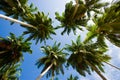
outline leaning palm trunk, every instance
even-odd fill
[[[18,20],[16,19],[11,18],[6,16],[2,14],[0,14],[0,18],[2,18],[10,21],[13,22],[20,24],[24,26],[26,26],[37,30],[37,28],[32,25],[26,23]]]
[[[96,67],[96,66],[93,65],[87,61],[86,62],[87,64],[93,68],[91,69],[94,69],[97,74],[104,80],[107,80]]]
[[[107,62],[104,62],[107,64],[119,70],[120,70],[120,68],[117,67]]]
[[[41,78],[41,76],[42,78],[44,74],[47,73],[48,69],[49,71],[53,65],[53,62],[52,64],[48,66],[48,68],[41,73],[37,78],[36,80],[40,80]]]

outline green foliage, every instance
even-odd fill
[[[85,0],[85,5],[87,9],[87,16],[90,18],[92,16],[90,12],[92,12],[92,11],[98,14],[101,14],[104,13],[99,10],[104,7],[105,7],[110,3],[104,2],[101,3],[100,1],[102,0]]]
[[[105,11],[103,15],[102,13],[102,15],[98,17],[99,16],[95,14],[94,18],[93,20],[95,24],[89,27],[90,28],[86,38],[85,41],[86,42],[87,42],[92,39],[96,37],[97,38],[97,42],[99,42],[99,44],[104,44],[105,46],[104,38],[105,38],[115,45],[119,47],[119,36],[115,36],[120,34],[120,29],[119,25],[120,27],[120,21],[119,23],[120,19],[120,11],[115,9],[118,9],[120,5],[118,3],[120,2],[118,2],[114,4],[108,8],[105,8]],[[99,40],[101,36],[102,40]]]
[[[83,29],[81,27],[85,26],[83,27],[85,27],[87,22],[90,18],[91,16],[90,12],[93,11],[96,13],[101,13],[99,9],[108,5],[108,3],[99,3],[100,0],[85,0],[85,2],[81,0],[78,0],[78,4],[77,2],[74,6],[72,1],[66,4],[65,6],[65,10],[62,14],[62,16],[58,15],[60,14],[56,12],[55,15],[56,15],[56,19],[61,22],[61,25],[57,27],[56,28],[56,29],[60,28],[64,28],[63,32],[61,34],[63,35],[66,31],[67,33],[68,35],[71,31],[72,29],[75,35],[76,34],[76,30],[77,28],[81,30]],[[87,16],[86,14],[87,12]]]
[[[32,49],[31,51],[30,46],[31,43],[27,41],[27,43],[22,36],[21,36],[17,38],[16,37],[13,33],[10,33],[10,37],[9,37],[6,39],[2,38],[0,41],[0,68],[3,67],[4,67],[4,68],[12,65],[17,63],[18,62],[22,61],[23,60],[23,56],[22,52],[27,52],[32,53]]]
[[[66,31],[68,35],[71,31],[72,29],[75,35],[76,34],[76,30],[77,28],[81,30],[83,29],[79,26],[85,26],[85,25],[87,21],[88,20],[84,18],[86,17],[84,17],[86,9],[84,5],[83,4],[79,4],[79,8],[78,6],[77,11],[74,10],[76,10],[76,6],[72,4],[74,3],[72,1],[68,3],[67,3],[65,7],[65,10],[62,14],[62,16],[58,15],[60,14],[56,12],[55,15],[56,15],[56,19],[61,22],[61,25],[57,27],[56,28],[56,29],[60,28],[64,28],[64,30],[61,34],[63,35]]]
[[[33,4],[32,3],[29,7],[27,4],[28,0],[0,0],[0,10],[5,12],[7,16],[11,16],[16,19],[18,19],[25,15],[25,14],[30,13],[37,10],[37,8],[33,8]]]
[[[78,77],[77,76],[73,77],[72,75],[69,76],[71,77],[66,80],[78,80]]]
[[[45,71],[51,64],[53,64],[51,68],[47,73],[47,77],[56,75],[60,73],[64,74],[63,66],[66,61],[67,61],[68,66],[70,65],[81,75],[86,77],[86,73],[91,74],[92,71],[94,71],[104,80],[104,76],[102,76],[101,72],[104,72],[103,63],[107,63],[111,58],[106,54],[105,53],[108,49],[108,45],[107,45],[105,40],[107,39],[108,40],[115,45],[119,47],[120,47],[120,2],[119,0],[113,3],[111,3],[108,7],[108,3],[100,2],[102,0],[76,0],[75,4],[71,1],[65,5],[65,11],[64,11],[61,16],[58,12],[55,13],[56,17],[56,19],[61,23],[55,29],[52,25],[52,19],[47,16],[49,15],[45,15],[44,12],[38,12],[40,11],[34,12],[38,9],[32,5],[34,4],[27,5],[28,0],[0,0],[0,11],[3,11],[6,15],[25,22],[35,27],[36,29],[32,28],[22,25],[21,26],[27,29],[27,30],[23,32],[23,35],[25,35],[29,34],[28,39],[24,40],[23,36],[17,37],[13,34],[11,32],[10,36],[6,39],[0,37],[0,80],[18,80],[18,74],[16,73],[20,71],[18,63],[22,61],[23,61],[23,52],[27,52],[32,53],[32,51],[30,48],[31,43],[27,41],[33,40],[31,39],[36,40],[36,45],[39,41],[41,42],[45,41],[49,39],[52,39],[51,34],[52,34],[56,35],[55,30],[60,28],[64,28],[64,29],[61,33],[62,35],[67,32],[68,35],[72,30],[75,35],[76,33],[76,29],[82,30],[83,26],[87,31],[88,29],[88,32],[84,41],[82,42],[79,35],[78,37],[76,41],[77,42],[72,41],[72,44],[67,44],[65,48],[69,53],[70,52],[72,52],[67,60],[66,59],[67,54],[63,51],[65,49],[64,48],[60,49],[60,43],[55,42],[53,46],[46,45],[41,47],[42,51],[45,56],[38,59],[36,63],[37,67],[40,68],[43,64],[44,66],[41,72],[41,73]],[[71,76],[67,79],[70,80],[76,80],[79,78]],[[93,21],[94,24],[89,26],[89,22],[87,21]]]
[[[47,76],[47,77],[51,75],[52,73],[52,77],[55,73],[58,74],[61,72],[63,74],[64,74],[63,65],[66,61],[66,53],[63,52],[63,49],[59,49],[60,45],[60,43],[57,44],[56,41],[52,47],[50,46],[43,46],[41,47],[43,52],[45,55],[44,57],[38,59],[38,62],[37,60],[36,64],[38,68],[42,65],[44,65],[44,67],[42,71],[42,73],[45,69],[46,71],[46,69],[49,65],[53,64],[52,68],[48,71]]]
[[[19,80],[20,72],[21,72],[21,68],[19,68],[20,64],[17,64],[13,65],[11,67],[7,68],[0,68],[0,80]]]
[[[97,67],[97,69],[103,72],[104,72],[103,65],[104,67],[103,62],[110,60],[109,59],[111,58],[107,55],[103,53],[105,52],[101,50],[102,49],[97,46],[95,46],[96,44],[91,43],[87,43],[85,44],[80,41],[80,37],[79,35],[76,41],[77,42],[72,41],[72,45],[68,45],[67,43],[66,48],[66,50],[71,51],[69,52],[73,52],[72,53],[68,59],[68,66],[69,64],[75,69],[76,69],[79,74],[83,76],[86,76],[86,72],[89,74],[91,74],[91,70],[93,71],[97,71],[93,69],[93,66],[91,66],[86,62],[88,62],[93,65]]]
[[[30,35],[27,40],[27,41],[32,40],[30,39],[36,40],[36,44],[37,44],[39,40],[41,42],[46,40],[47,39],[51,38],[52,39],[50,35],[53,34],[55,35],[56,33],[53,31],[55,30],[52,25],[52,21],[50,17],[49,19],[48,16],[46,16],[43,12],[39,12],[35,14],[27,14],[23,19],[28,23],[36,27],[38,29],[36,30],[32,28],[27,28],[27,32],[26,30],[23,34],[25,35],[26,34],[30,34]]]

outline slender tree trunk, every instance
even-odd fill
[[[120,70],[120,68],[117,67],[107,62],[104,62],[107,64],[119,70]]]
[[[37,28],[32,25],[26,23],[18,20],[16,19],[11,18],[6,16],[2,14],[0,14],[0,18],[2,18],[10,21],[13,22],[20,24],[24,26],[32,28],[37,30]]]
[[[42,78],[44,74],[47,73],[48,69],[49,71],[50,69],[53,65],[53,62],[52,64],[48,66],[48,68],[41,73],[37,78],[36,80],[40,80],[41,78],[41,76]]]
[[[52,69],[52,80],[54,80],[54,71]]]
[[[78,9],[79,5],[78,0],[76,0],[75,10],[74,11],[71,18],[73,19]]]
[[[96,66],[93,65],[87,61],[86,62],[87,64],[92,67],[95,71],[102,79],[103,80],[107,80],[96,67]]]

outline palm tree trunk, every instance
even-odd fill
[[[94,69],[92,70],[96,70],[95,71],[103,80],[107,80],[101,73],[97,68],[97,67],[93,65],[87,61],[85,62]]]
[[[107,64],[119,70],[120,70],[120,68],[117,67],[107,62],[104,62]]]
[[[54,71],[52,69],[52,80],[54,80]]]
[[[2,18],[10,21],[13,22],[20,24],[24,26],[26,26],[37,30],[37,28],[32,25],[26,23],[18,20],[16,19],[11,18],[6,16],[2,14],[0,14],[0,18]]]
[[[41,73],[37,78],[36,80],[40,80],[42,76],[46,73],[47,73],[47,71],[53,66],[53,62],[52,64],[48,66],[48,68]]]
[[[78,9],[79,5],[78,0],[76,0],[75,10],[74,11],[72,15],[71,19],[73,19]]]

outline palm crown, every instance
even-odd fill
[[[56,44],[56,41],[52,47],[50,46],[42,46],[42,50],[43,52],[46,56],[39,59],[38,60],[36,64],[38,67],[38,68],[42,65],[44,65],[44,67],[42,71],[42,72],[48,67],[52,64],[53,64],[51,68],[50,69],[47,74],[48,76],[52,74],[53,77],[54,75],[56,74],[54,73],[59,74],[60,70],[62,73],[63,74],[64,74],[63,67],[64,62],[65,64],[66,58],[65,59],[66,55],[63,51],[63,49],[59,49],[60,45],[60,43]]]
[[[103,50],[94,44],[90,43],[84,44],[85,43],[81,43],[80,38],[80,37],[79,35],[76,41],[76,43],[72,41],[72,45],[67,45],[66,48],[68,51],[72,52],[72,53],[68,59],[68,64],[69,64],[78,71],[78,73],[82,75],[83,76],[85,76],[87,71],[88,74],[92,74],[90,72],[90,68],[92,71],[96,71],[103,79],[104,80],[105,80],[103,76],[102,77],[100,72],[99,74],[99,70],[103,72],[104,72],[103,67],[103,62],[107,61],[111,58],[107,55],[105,55]]]
[[[89,31],[86,38],[85,42],[89,41],[90,40],[95,37],[97,37],[98,40],[98,37],[102,37],[103,38],[102,42],[104,42],[104,38],[105,38],[111,42],[115,45],[119,47],[120,46],[119,42],[120,42],[119,38],[120,32],[120,27],[119,29],[120,23],[119,24],[120,18],[120,11],[118,10],[120,5],[119,6],[119,1],[117,2],[109,8],[105,8],[105,12],[102,16],[98,17],[99,16],[95,15],[93,20],[95,24],[89,27],[88,31],[89,29]]]
[[[41,42],[46,40],[47,39],[51,38],[51,36],[49,35],[54,34],[55,35],[54,29],[55,30],[52,25],[52,21],[50,17],[49,19],[48,16],[46,16],[43,12],[39,12],[35,14],[30,14],[26,15],[23,19],[28,23],[35,26],[37,28],[35,29],[31,28],[27,28],[27,32],[26,30],[23,34],[25,35],[26,34],[30,34],[30,35],[27,40],[36,39],[36,43],[38,43],[39,40]]]
[[[32,49],[31,51],[30,46],[31,43],[29,42],[25,42],[22,36],[21,36],[17,38],[16,39],[15,35],[11,33],[10,35],[11,36],[7,38],[9,39],[4,39],[3,37],[0,41],[0,67],[4,67],[2,68],[6,67],[10,66],[9,67],[14,64],[15,64],[20,61],[23,60],[23,56],[22,52],[27,52],[32,53]]]

